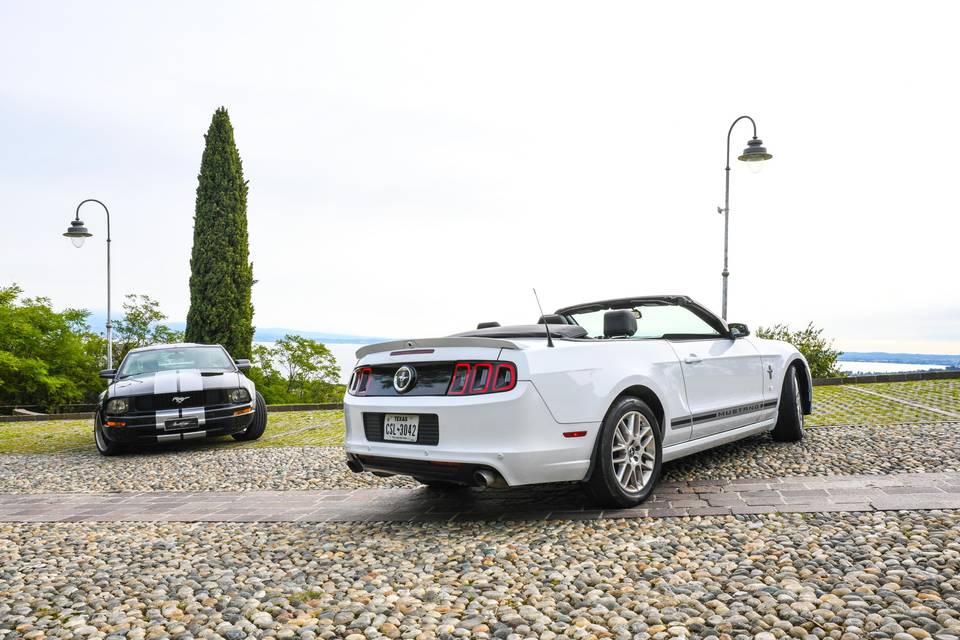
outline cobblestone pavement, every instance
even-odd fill
[[[0,525],[0,638],[214,639],[279,638],[368,640],[453,638],[662,640],[670,637],[715,640],[839,639],[956,640],[960,635],[960,512],[929,511],[815,514],[783,514],[573,522],[261,524],[209,523],[56,523]]]
[[[67,489],[76,492],[195,491],[307,490],[417,487],[417,482],[405,477],[379,478],[369,473],[355,474],[346,469],[342,447],[287,447],[256,449],[155,450],[105,459],[94,452],[58,454],[0,454],[0,492],[55,492]],[[800,443],[776,443],[767,434],[750,438],[663,465],[664,481],[758,478],[766,477],[960,471],[960,423],[937,423],[810,428]]]
[[[22,522],[135,521],[232,521],[236,522],[283,521],[422,521],[548,519],[579,519],[737,515],[782,512],[819,512],[918,509],[960,509],[960,473],[870,476],[787,478],[722,481],[696,481],[659,484],[653,496],[638,508],[607,510],[597,509],[576,484],[526,489],[440,492],[430,489],[372,489],[349,491],[277,492],[211,492],[193,493],[157,492],[106,494],[0,494],[0,521]]]

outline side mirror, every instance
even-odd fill
[[[116,373],[116,369],[106,369],[99,371],[99,377],[105,379],[111,379],[115,378]]]
[[[250,369],[252,365],[248,359],[236,359],[235,362],[238,369],[242,371],[246,371]]]
[[[750,335],[750,331],[746,324],[738,323],[728,323],[728,328],[729,334],[732,339],[736,339],[748,336]]]

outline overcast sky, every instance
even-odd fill
[[[960,129],[958,14],[951,3],[575,3],[546,2],[140,3],[6,1],[0,4],[0,284],[18,283],[31,295],[49,295],[57,307],[105,308],[104,214],[90,204],[81,214],[95,236],[79,251],[61,236],[81,198],[100,197],[113,212],[114,306],[128,293],[150,294],[175,321],[186,317],[196,175],[211,114],[221,104],[229,109],[250,189],[248,207],[256,325],[395,337],[440,335],[471,328],[479,321],[535,321],[534,285],[547,309],[602,298],[655,293],[685,293],[720,312],[724,141],[732,119],[750,113],[773,158],[757,176],[735,160],[731,178],[730,320],[754,325],[815,322],[844,349],[960,353],[960,289],[958,285]],[[753,132],[741,121],[732,136],[734,158]]]

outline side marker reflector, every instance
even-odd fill
[[[564,432],[563,435],[566,438],[577,438],[586,436],[587,431],[572,431],[570,432]]]

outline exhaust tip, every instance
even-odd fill
[[[347,467],[354,473],[359,473],[363,471],[363,465],[358,461],[354,459],[348,459],[346,463]]]
[[[490,487],[495,485],[498,479],[496,477],[491,471],[483,469],[475,472],[474,476],[474,480],[478,486],[485,487]]]

